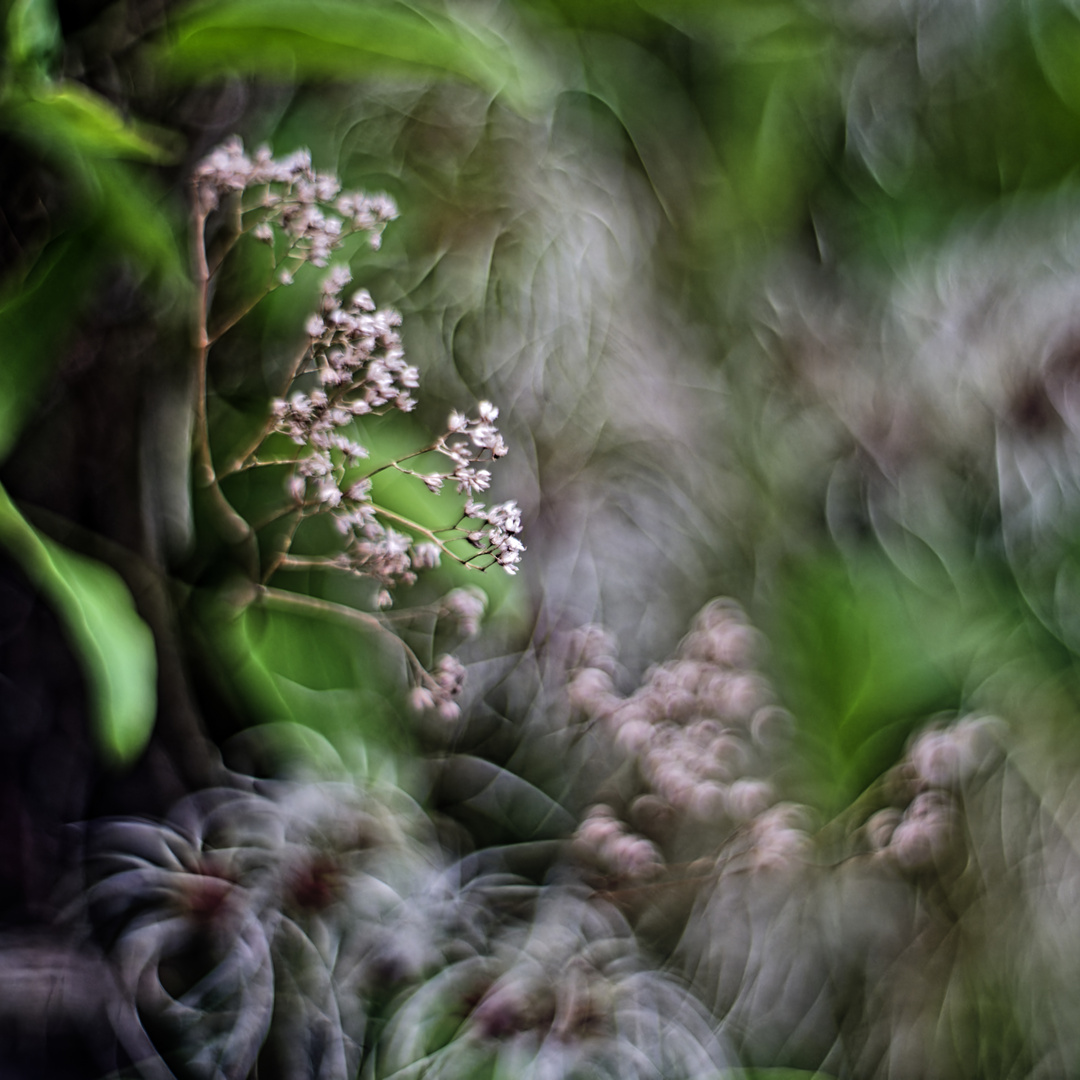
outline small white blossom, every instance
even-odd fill
[[[471,637],[478,633],[480,624],[487,607],[487,594],[481,590],[473,587],[464,587],[453,590],[444,597],[440,606],[440,614],[456,621],[462,633],[467,637]]]
[[[422,542],[414,545],[412,557],[412,565],[416,568],[434,568],[440,566],[441,550],[437,544],[429,542]]]
[[[487,489],[490,485],[491,471],[484,469],[477,469],[465,466],[459,466],[454,470],[453,477],[457,484],[458,494],[469,492],[479,492]]]
[[[330,262],[349,235],[365,231],[376,248],[383,228],[398,212],[388,195],[343,192],[335,174],[314,169],[309,150],[298,150],[278,160],[265,144],[248,157],[239,138],[231,137],[209,154],[193,171],[198,206],[206,217],[225,199],[254,186],[256,197],[231,203],[255,239],[274,246],[275,236],[288,237],[287,265],[276,267],[276,282],[288,286],[303,263],[330,268],[323,276],[318,304],[303,323],[309,342],[288,392],[271,403],[272,428],[301,448],[285,487],[304,514],[329,513],[346,547],[333,564],[376,579],[380,586],[379,606],[387,604],[391,585],[415,581],[415,570],[437,566],[443,547],[433,542],[413,544],[410,537],[386,527],[379,517],[388,514],[372,502],[370,478],[349,479],[346,473],[369,454],[356,438],[355,419],[392,410],[413,411],[420,379],[419,368],[407,362],[399,330],[401,314],[377,307],[366,289],[356,289],[346,301],[341,296],[353,277],[347,266]],[[435,494],[452,478],[461,494],[471,495],[489,488],[492,476],[486,464],[506,454],[506,444],[495,425],[500,409],[487,400],[478,403],[475,419],[458,411],[451,413],[446,431],[429,449],[449,460],[449,469],[410,473]],[[506,503],[489,511],[469,500],[465,511],[482,523],[473,533],[479,555],[513,573],[524,545],[517,539],[521,516]],[[477,624],[484,606],[473,601],[460,620],[468,633]],[[449,714],[452,703],[436,700],[436,707]]]

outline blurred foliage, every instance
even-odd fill
[[[503,94],[513,106],[529,108],[538,91],[529,58],[508,53],[502,40],[478,23],[471,25],[448,8],[416,6],[399,0],[368,2],[361,7],[343,0],[320,0],[317,4],[298,0],[212,0],[208,3],[189,5],[173,26],[162,60],[179,75],[192,78],[232,71],[288,78],[370,76],[461,76],[496,94]]]
[[[111,765],[130,765],[146,746],[155,715],[157,667],[153,635],[137,614],[130,594],[121,577],[105,565],[68,551],[41,534],[28,523],[0,487],[0,538],[9,552],[18,558],[29,578],[55,608],[84,665],[89,686],[98,742]]]
[[[152,48],[167,77],[198,81],[233,72],[292,79],[461,77],[512,108],[534,115],[552,93],[585,95],[609,111],[682,246],[666,253],[704,277],[691,289],[700,301],[791,241],[801,245],[807,227],[825,264],[895,256],[911,238],[929,242],[942,223],[989,209],[1002,214],[1020,193],[1060,192],[1073,183],[1080,136],[1074,57],[1080,26],[1073,8],[1056,0],[955,11],[935,13],[925,25],[867,4],[838,8],[805,0],[758,3],[522,3],[515,13],[532,32],[493,30],[477,12],[397,3],[248,3],[223,0],[181,8]],[[177,209],[164,209],[154,179],[131,163],[171,163],[182,153],[182,140],[167,128],[126,116],[105,98],[62,73],[63,33],[46,0],[19,0],[9,5],[0,124],[63,174],[75,202],[31,272],[0,311],[12,359],[4,367],[4,439],[10,447],[71,325],[46,313],[76,310],[104,259],[123,253],[170,292],[186,298]],[[884,570],[864,571],[881,560],[872,555],[851,579],[839,563],[827,569],[816,558],[770,588],[785,598],[774,628],[783,691],[809,732],[805,768],[825,786],[814,801],[838,809],[888,764],[922,715],[963,702],[963,672],[942,670],[942,643],[919,633],[928,620],[955,628],[900,599]],[[275,718],[298,720],[308,705],[282,699],[282,644],[251,668]],[[420,522],[444,512],[423,492],[403,485],[380,496]],[[308,692],[324,695],[367,686],[376,663]],[[257,519],[271,496],[249,492],[244,512]],[[251,388],[230,391],[239,402],[258,401],[259,374]],[[278,632],[262,630],[262,650],[242,635],[255,659]]]
[[[768,941],[774,927],[829,924],[831,888],[855,909],[881,904],[883,936],[909,933],[916,897],[934,913],[911,951],[881,949],[901,967],[895,998],[863,996],[860,1019],[919,998],[928,957],[1001,868],[1024,862],[998,834],[927,887],[933,865],[955,855],[959,826],[905,849],[903,825],[925,810],[1022,816],[1069,866],[1068,782],[1052,777],[1077,755],[1080,570],[1075,218],[1080,199],[1080,13],[1070,0],[830,3],[825,0],[495,0],[467,4],[390,0],[205,0],[152,11],[113,52],[48,0],[10,0],[0,81],[0,136],[48,181],[18,231],[0,286],[0,543],[59,618],[85,674],[97,749],[111,765],[134,765],[172,702],[158,699],[159,678],[187,687],[230,766],[402,784],[430,807],[455,854],[565,841],[595,801],[610,801],[684,877],[661,885],[692,888],[704,857],[733,897],[669,908],[604,865],[589,880],[632,913],[695,909],[703,952],[741,917]],[[242,239],[204,297],[210,326],[244,312],[209,352],[205,418],[193,402],[186,354],[199,299],[187,265],[194,164],[233,132],[287,154],[302,145],[350,186],[389,187],[405,211],[377,254],[352,241],[340,251],[359,283],[405,312],[404,338],[425,379],[418,414],[357,420],[340,429],[371,451],[363,472],[406,458],[470,395],[503,407],[533,563],[517,580],[445,562],[384,598],[380,581],[331,561],[342,542],[329,517],[296,520],[288,436],[271,435],[258,469],[237,470],[290,381],[319,274],[305,266],[290,289],[278,288],[274,251]],[[750,617],[734,631],[768,640],[758,666],[710,657],[718,684],[755,702],[733,740],[747,759],[760,692],[791,732],[785,760],[757,729],[756,766],[706,791],[731,817],[731,849],[701,841],[715,807],[678,808],[691,823],[667,834],[658,780],[602,726],[702,659],[674,644],[693,611],[718,591],[739,599]],[[67,358],[110,304],[104,285],[120,282],[138,299],[152,333],[136,342],[142,413],[106,419],[139,431],[139,469],[172,476],[171,494],[153,503],[145,477],[131,484],[129,518],[146,530],[126,562],[83,490],[66,503],[87,518],[58,542],[33,513],[49,459],[18,476],[40,425],[55,424]],[[470,956],[425,982],[413,971],[366,1045],[390,1049],[369,1072],[502,1075],[514,1051],[457,1038],[497,976]],[[982,955],[993,911],[947,947],[979,957],[941,993],[958,1048],[997,1024],[1019,1045],[1043,1022],[1016,1018],[1020,960]],[[841,827],[871,806],[892,832],[878,849],[861,818],[835,878],[808,875],[806,912],[768,876],[804,839],[780,811],[791,799]],[[975,711],[1002,714],[1030,755],[991,786],[980,766],[948,772],[923,736]],[[460,522],[465,500],[389,469],[372,478],[378,504],[414,525],[411,539]],[[408,710],[405,695],[453,649],[470,669],[462,723]],[[439,603],[467,584],[488,596],[486,636],[467,644]],[[609,623],[626,648],[583,660],[565,640],[586,617]],[[150,565],[169,597],[169,617],[154,619],[129,584]],[[211,261],[234,243],[228,204],[206,240]],[[322,982],[290,991],[314,1017],[331,999]],[[780,1068],[719,1074],[775,1080],[828,1075]],[[806,1035],[764,1059],[805,1065]],[[1019,1075],[975,1054],[965,1075]],[[886,883],[862,871],[892,843]],[[792,947],[792,1001],[809,961]],[[913,794],[917,766],[946,776]],[[1066,953],[1047,930],[1039,956]],[[318,949],[303,961],[329,981]]]
[[[690,295],[720,299],[756,263],[812,235],[819,259],[849,274],[866,259],[895,258],[911,239],[929,243],[942,223],[985,212],[1006,213],[1015,198],[1070,188],[1080,147],[1080,87],[1073,71],[1080,24],[1072,7],[1056,0],[935,12],[925,24],[868,4],[839,8],[806,0],[759,3],[522,3],[513,39],[472,11],[401,3],[253,3],[221,0],[180,8],[150,47],[166,78],[199,81],[235,73],[281,79],[425,79],[435,75],[464,79],[510,108],[535,116],[553,93],[593,99],[613,118],[681,246],[668,243],[669,266],[702,275]],[[32,267],[19,268],[0,315],[11,359],[4,364],[3,441],[10,447],[48,376],[50,362],[75,324],[49,312],[77,312],[106,259],[130,258],[167,291],[186,300],[178,207],[165,208],[154,178],[136,165],[174,163],[183,152],[182,140],[166,126],[140,121],[63,72],[63,35],[54,10],[45,0],[19,0],[9,5],[0,125],[63,175],[73,200]],[[807,736],[804,761],[814,802],[838,810],[888,765],[922,716],[964,702],[964,660],[943,660],[959,633],[956,613],[934,612],[872,552],[850,569],[830,554],[782,574],[765,591],[784,599],[773,615],[780,683]],[[252,658],[248,681],[270,718],[301,722],[314,694],[331,717],[361,712],[366,698],[381,657],[312,685],[282,670],[292,642],[309,634],[287,628],[289,616],[262,612],[256,637],[248,613],[226,623]],[[413,485],[379,495],[406,516],[428,523],[445,510]],[[261,371],[249,388],[223,379],[215,437],[227,431],[228,398],[258,406]],[[252,519],[271,507],[271,488],[239,498]],[[296,100],[301,113],[321,92],[310,86]],[[377,709],[369,735],[388,725]],[[922,630],[930,624],[944,628],[931,641]]]
[[[835,815],[852,802],[866,787],[896,761],[913,731],[935,713],[961,708],[963,663],[950,662],[952,653],[962,647],[960,623],[939,597],[927,597],[893,572],[889,563],[848,566],[836,558],[817,559],[792,567],[778,581],[779,607],[768,633],[776,654],[782,697],[796,716],[801,741],[797,758],[805,773],[806,790],[800,799]]]

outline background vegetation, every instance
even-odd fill
[[[1,1050],[14,1075],[339,1076],[616,1075],[1065,1076],[1078,1068],[1073,1008],[1080,985],[1075,767],[1080,622],[1079,193],[1080,11],[1070,0],[476,0],[208,0],[198,3],[8,0],[0,81],[0,836]],[[302,147],[348,191],[387,192],[399,209],[374,249],[356,231],[335,257],[380,306],[398,309],[406,359],[421,370],[417,409],[349,422],[376,469],[434,442],[451,412],[494,402],[510,453],[494,467],[490,502],[520,504],[526,550],[518,576],[458,564],[473,551],[459,538],[415,582],[343,562],[332,513],[290,516],[293,468],[271,404],[290,393],[326,268],[299,263],[287,289],[270,268],[283,249],[231,231],[235,197],[201,205],[198,167],[231,135],[282,160]],[[389,467],[372,474],[372,498],[417,543],[465,513],[465,496]]]

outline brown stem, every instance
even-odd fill
[[[302,507],[296,514],[295,520],[289,525],[284,534],[280,549],[270,562],[261,579],[264,585],[270,580],[288,556],[296,532],[304,517]]]
[[[333,619],[352,627],[377,632],[393,640],[402,650],[415,681],[425,685],[430,689],[439,690],[438,684],[425,668],[411,648],[392,630],[383,624],[378,616],[338,603],[263,585],[259,590],[258,602],[270,608]]]
[[[260,531],[264,528],[298,510],[302,513],[309,508],[315,507],[319,504],[314,501],[306,501],[298,504],[295,503],[285,508],[275,511],[266,517],[261,519],[257,522],[253,526],[256,531]]]
[[[265,297],[281,286],[281,281],[273,276],[289,259],[295,257],[293,253],[296,246],[295,241],[279,261],[275,262],[271,270],[271,279],[262,292],[257,294],[251,301],[226,318],[224,322],[215,327],[212,333],[208,334],[209,344],[214,344],[256,307]],[[303,264],[302,258],[296,268]]]
[[[258,449],[273,430],[273,416],[267,418],[254,437],[248,440],[246,444],[223,466],[222,475],[227,476],[245,469],[247,461]],[[310,344],[301,350],[292,363],[285,384],[286,392],[296,378],[301,365],[309,352]],[[215,341],[258,303],[257,299],[249,308],[222,328],[211,341]],[[275,270],[279,267],[291,256],[291,247],[281,261],[275,264]],[[272,282],[263,296],[267,295],[279,287],[279,283]]]
[[[468,566],[476,556],[472,556],[468,559],[463,559],[450,550],[444,541],[440,539],[435,532],[422,526],[410,519],[372,503],[372,507],[377,515],[387,518],[421,534],[439,547],[441,551],[462,565]]]
[[[381,472],[391,468],[398,468],[401,462],[438,450],[438,443],[409,453],[377,467],[364,474],[360,479],[367,479]]]
[[[258,566],[254,532],[228,501],[221,490],[214,467],[209,439],[207,370],[211,340],[207,332],[207,320],[211,274],[205,250],[205,227],[207,215],[196,190],[192,217],[194,273],[196,286],[195,335],[194,343],[196,374],[194,427],[193,434],[194,482],[196,487],[207,492],[210,506],[225,542],[244,548],[245,561],[252,570]]]
[[[288,459],[263,459],[253,458],[249,456],[236,467],[228,466],[219,469],[217,474],[221,477],[229,476],[238,471],[246,471],[250,469],[277,466],[296,466],[303,462],[304,458]]]

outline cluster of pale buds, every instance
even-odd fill
[[[416,405],[412,393],[420,381],[417,369],[406,363],[397,329],[401,319],[396,312],[377,310],[366,290],[357,290],[346,304],[340,296],[352,277],[346,267],[334,267],[324,282],[320,307],[306,325],[310,343],[293,382],[316,374],[321,386],[308,392],[298,389],[272,403],[273,429],[304,449],[286,483],[291,499],[305,513],[332,512],[339,532],[346,538],[345,550],[334,562],[380,582],[379,606],[390,605],[389,586],[414,583],[418,569],[438,566],[450,540],[467,538],[478,554],[457,560],[482,569],[497,564],[513,575],[525,546],[520,542],[521,514],[513,500],[488,509],[470,500],[457,526],[440,531],[446,539],[416,526],[427,539],[418,540],[385,524],[378,516],[388,514],[372,501],[371,474],[389,467],[419,480],[437,494],[448,480],[457,482],[459,492],[486,489],[491,473],[480,465],[505,455],[508,447],[495,425],[499,410],[488,401],[480,401],[475,419],[453,411],[445,431],[431,444],[355,479],[346,475],[370,452],[354,437],[356,419],[394,409],[409,412]],[[428,453],[450,458],[452,470],[422,473],[403,464]],[[249,463],[260,463],[258,449]]]
[[[477,406],[478,417],[472,418],[456,411],[450,414],[446,430],[430,446],[407,456],[412,459],[423,454],[437,453],[449,459],[454,467],[447,471],[423,472],[402,467],[400,461],[393,464],[398,470],[421,481],[434,493],[440,493],[447,481],[455,483],[459,494],[472,493],[487,490],[491,481],[490,469],[477,467],[505,456],[508,451],[505,441],[493,423],[500,411],[489,401],[481,401]],[[482,507],[470,501],[466,508],[465,518],[476,517],[486,519]],[[505,522],[511,520],[511,514],[517,511],[513,503],[506,503],[499,511]],[[469,514],[468,506],[479,507],[481,514]],[[460,435],[468,436],[464,438],[454,438]]]
[[[496,564],[514,574],[522,552],[520,512],[512,501],[487,509],[470,497],[489,488],[492,474],[484,465],[507,454],[507,445],[495,425],[499,410],[489,401],[481,401],[475,418],[452,412],[446,431],[430,445],[362,475],[349,474],[369,453],[356,434],[357,419],[392,409],[412,411],[419,382],[418,370],[406,362],[398,328],[402,319],[396,311],[377,309],[368,292],[361,289],[342,299],[352,275],[346,266],[337,266],[325,277],[319,306],[305,324],[309,343],[292,375],[286,395],[272,402],[270,424],[304,451],[290,461],[272,453],[260,459],[266,438],[234,470],[260,465],[293,465],[285,486],[300,515],[329,510],[347,541],[343,565],[377,579],[384,587],[415,580],[415,570],[437,565],[443,553],[480,570]],[[274,260],[279,283],[289,283],[296,268],[306,261],[322,267],[351,231],[369,231],[374,244],[382,227],[397,214],[389,198],[342,192],[337,176],[314,169],[309,151],[299,151],[280,161],[263,145],[250,157],[235,136],[211,152],[193,171],[199,229],[228,196],[237,219],[231,242],[247,231],[277,250],[279,233],[286,238],[286,251]],[[372,503],[370,476],[388,467],[418,478],[434,493],[450,481],[471,500],[456,526],[433,532]],[[402,466],[403,461],[437,453],[450,460],[450,469],[425,473]],[[464,559],[447,547],[454,539],[466,539],[479,552]],[[387,519],[409,531],[407,535],[388,527]],[[225,323],[234,325],[243,312]]]
[[[657,797],[683,819],[723,831],[757,817],[776,801],[771,783],[762,778],[772,772],[776,752],[786,745],[792,718],[774,704],[771,686],[753,666],[761,650],[759,635],[748,623],[740,607],[727,599],[707,604],[672,660],[649,669],[641,686],[627,698],[619,697],[613,685],[614,660],[609,639],[593,627],[579,633],[578,664],[567,681],[572,707],[598,720],[617,748],[634,763],[638,781],[646,794]]]
[[[414,527],[429,539],[420,540],[383,524],[378,518],[388,513],[372,501],[372,486],[369,476],[344,484],[346,468],[365,453],[362,447],[349,445],[332,435],[331,451],[340,451],[336,462],[331,452],[313,450],[298,463],[288,488],[297,504],[306,511],[332,510],[338,530],[346,539],[345,551],[336,560],[344,567],[377,579],[387,588],[396,583],[413,584],[416,570],[438,566],[443,554],[449,554],[463,564],[483,569],[496,564],[514,575],[524,547],[519,538],[522,527],[521,514],[514,500],[488,509],[471,501],[466,504],[464,515],[455,527],[436,531]],[[478,551],[466,558],[451,553],[446,544],[465,538]],[[398,460],[380,468],[391,467],[418,478],[432,488],[434,478],[403,467]],[[479,565],[476,560],[486,556],[489,560]],[[471,613],[468,618],[475,621],[479,613]],[[410,522],[402,521],[404,528],[410,528]]]
[[[398,583],[410,585],[416,582],[416,575],[413,569],[415,552],[413,539],[405,534],[372,520],[358,532],[353,534],[349,545],[339,558],[345,567],[375,579],[385,587],[379,592],[377,602],[379,607],[389,607],[393,601],[387,588]],[[417,561],[429,562],[427,548]],[[339,523],[344,519],[338,518]]]
[[[438,658],[426,685],[416,685],[410,693],[409,700],[410,707],[419,714],[434,713],[442,720],[452,722],[459,718],[461,710],[456,700],[464,688],[466,672],[461,662],[451,655],[445,654]]]
[[[367,450],[347,434],[357,418],[392,407],[408,413],[416,404],[411,392],[420,384],[418,370],[405,362],[399,334],[400,314],[391,310],[377,311],[366,290],[358,290],[347,304],[342,303],[339,295],[352,277],[346,267],[334,267],[324,284],[322,310],[307,321],[308,349],[297,373],[297,379],[316,371],[323,387],[306,394],[299,390],[272,403],[275,429],[311,451],[310,457],[300,462],[299,476],[323,478],[333,474],[335,466],[330,453],[337,449],[349,466],[367,455]],[[324,482],[321,486],[331,496],[320,495],[319,501],[338,505],[342,499]]]
[[[906,757],[887,778],[894,803],[873,814],[862,828],[864,840],[871,850],[903,871],[915,874],[941,867],[961,840],[962,790],[980,770],[998,758],[1002,723],[994,717],[964,717],[947,725],[934,725],[923,731],[913,740]]]
[[[309,353],[301,372],[316,371],[322,385],[333,392],[344,386],[343,393],[367,408],[355,413],[360,415],[389,406],[408,412],[416,406],[411,392],[419,386],[419,372],[404,361],[404,352],[397,328],[401,323],[401,316],[392,309],[378,309],[367,290],[356,290],[347,302],[342,299],[342,292],[352,277],[347,267],[335,266],[323,284],[321,308],[310,317],[305,327],[309,338]]]
[[[470,520],[481,522],[480,528],[471,528],[467,535],[468,542],[478,550],[479,555],[492,557],[493,561],[490,565],[499,565],[510,575],[517,573],[517,565],[525,548],[519,538],[522,530],[521,512],[514,499],[488,508],[469,499],[465,507],[465,517]]]
[[[258,188],[258,198],[240,207],[242,232],[250,231],[256,239],[274,245],[276,228],[288,238],[288,256],[298,264],[309,260],[314,266],[325,266],[332,252],[353,232],[368,232],[372,246],[378,248],[384,224],[398,216],[394,202],[384,194],[341,193],[341,184],[333,173],[315,171],[308,150],[299,150],[281,160],[275,160],[268,146],[260,146],[252,157],[245,154],[241,140],[234,136],[213,151],[196,167],[193,177],[200,211],[205,214],[217,208],[225,197]],[[278,280],[288,285],[296,265],[282,270]]]
[[[608,805],[597,805],[592,807],[574,834],[573,849],[578,858],[597,867],[601,872],[629,882],[649,880],[659,875],[664,867],[663,859],[656,845],[643,837],[632,833]]]
[[[746,871],[796,872],[812,860],[813,842],[810,834],[811,816],[806,807],[796,803],[780,802],[763,811],[732,837],[721,853],[718,861],[723,873],[738,873]]]
[[[305,323],[307,342],[289,376],[285,394],[272,402],[268,422],[250,450],[237,458],[223,475],[261,466],[287,467],[286,489],[292,504],[269,521],[289,515],[292,523],[264,578],[264,585],[280,567],[318,564],[343,569],[373,579],[379,589],[374,602],[379,609],[392,605],[391,587],[415,582],[419,570],[437,567],[444,555],[478,569],[498,564],[514,574],[522,551],[520,511],[512,501],[487,509],[470,498],[490,486],[490,471],[482,466],[507,454],[507,445],[495,425],[499,409],[481,400],[475,418],[453,411],[445,431],[423,448],[362,472],[359,464],[370,456],[357,425],[362,418],[395,410],[411,412],[420,372],[405,361],[397,311],[378,308],[364,288],[345,296],[352,272],[340,264],[325,274],[318,306]],[[398,214],[390,198],[343,191],[335,174],[315,170],[308,150],[277,161],[265,145],[249,156],[235,136],[212,151],[194,170],[195,220],[201,281],[201,364],[214,344],[269,291],[292,282],[294,272],[306,262],[323,268],[351,233],[366,232],[376,248],[383,226]],[[271,247],[274,274],[258,298],[220,323],[213,333],[206,324],[211,282],[232,246],[246,233]],[[432,530],[372,500],[372,476],[390,468],[419,479],[435,494],[450,480],[471,500],[453,527]],[[412,693],[418,711],[435,710],[446,719],[456,719],[465,670],[453,657],[443,656]],[[344,541],[337,555],[297,559],[288,554],[296,531],[306,517],[329,513]],[[467,590],[454,590],[443,604],[467,635],[476,632],[486,602]],[[439,472],[419,472],[402,464],[427,455],[441,455],[451,466]],[[206,248],[207,224],[215,210],[214,227],[224,253],[211,261]],[[478,553],[464,557],[451,547],[454,541],[469,542]],[[287,456],[278,450],[282,434],[300,449]],[[202,445],[212,474],[203,408]]]
[[[447,435],[440,440],[437,450],[452,461],[455,467],[451,477],[457,484],[458,492],[470,494],[488,489],[490,479],[490,471],[474,469],[475,462],[482,460],[483,451],[489,451],[489,461],[503,457],[509,450],[494,424],[499,414],[498,408],[488,401],[480,401],[478,408],[478,418],[472,419],[455,411],[450,416]],[[467,438],[451,438],[455,435],[463,435]]]
[[[438,616],[455,625],[461,635],[467,639],[477,636],[487,605],[487,595],[483,590],[473,587],[454,588],[442,598],[438,606]]]

